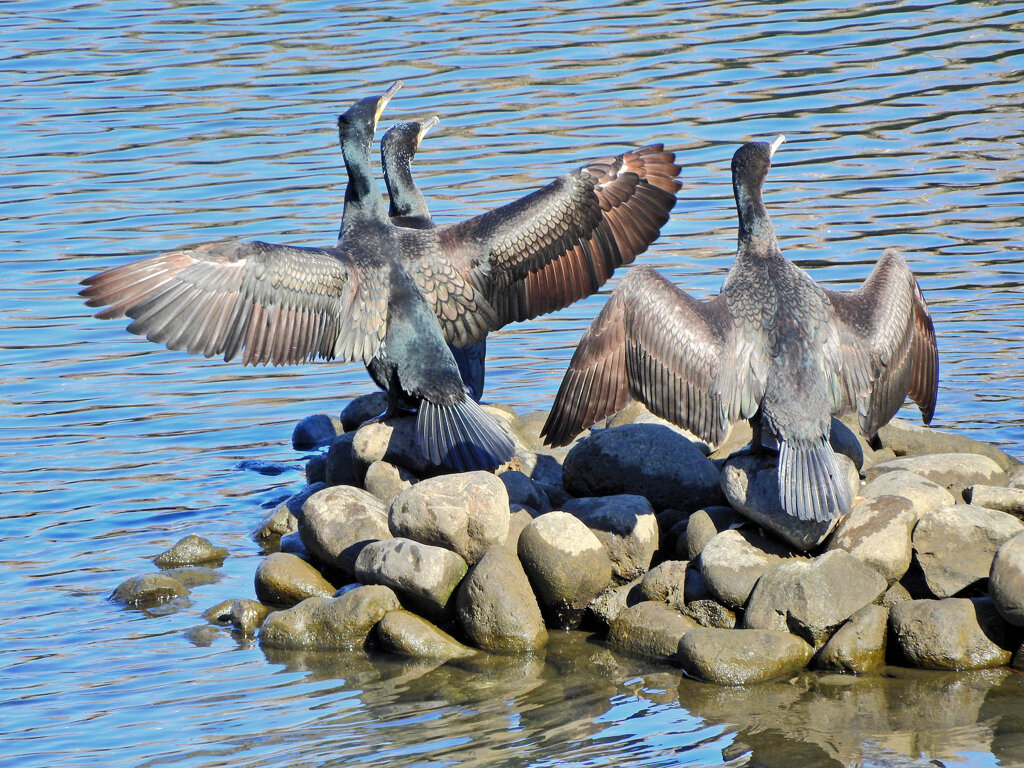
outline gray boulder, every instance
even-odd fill
[[[890,608],[900,602],[910,601],[913,597],[905,586],[900,582],[896,582],[890,586],[884,594],[879,602],[883,607]]]
[[[204,612],[203,617],[212,624],[229,627],[247,635],[253,635],[273,609],[254,600],[241,598],[243,599],[225,600]]]
[[[681,639],[689,632],[699,627],[696,622],[661,602],[643,601],[621,611],[610,624],[608,642],[612,648],[632,655],[668,661],[673,659]]]
[[[686,606],[684,614],[694,619],[701,626],[725,629],[731,629],[737,627],[739,619],[736,613],[712,598],[702,598],[690,601]]]
[[[618,614],[627,607],[634,605],[646,599],[641,590],[642,576],[626,584],[609,586],[588,605],[588,615],[607,629]]]
[[[879,429],[878,438],[882,445],[891,448],[897,456],[912,456],[943,453],[980,454],[989,458],[1005,470],[1021,463],[989,443],[978,441],[961,434],[946,432],[916,424],[900,419],[893,419],[888,424]]]
[[[709,455],[713,449],[711,445],[690,431],[652,413],[643,403],[632,399],[627,405],[615,414],[608,418],[605,424],[606,428],[615,428],[630,424],[650,424],[663,426],[682,436],[691,442],[705,455]]]
[[[364,489],[380,500],[386,507],[390,507],[394,500],[403,492],[417,483],[418,479],[412,472],[384,461],[376,461],[368,467],[363,482]]]
[[[343,485],[354,486],[362,483],[362,474],[357,474],[354,463],[353,449],[355,433],[345,433],[332,440],[325,457],[324,482],[329,486]]]
[[[326,487],[323,483],[314,483],[306,486],[299,492],[290,497],[280,504],[255,527],[251,534],[252,538],[265,549],[272,549],[276,547],[283,536],[298,531],[298,517],[301,513],[302,505],[309,496]]]
[[[526,506],[541,513],[551,512],[551,504],[544,490],[529,477],[522,472],[513,470],[504,472],[498,476],[501,482],[505,485],[510,505],[517,505]]]
[[[315,650],[353,649],[363,647],[371,630],[387,613],[400,609],[401,605],[393,591],[383,586],[359,586],[337,597],[312,597],[289,609],[271,613],[262,624],[259,634],[260,643],[265,646]]]
[[[508,533],[510,512],[507,492],[501,480],[489,472],[477,471],[435,477],[424,480],[403,492],[392,503],[388,518],[391,531],[396,535],[456,552],[469,564],[477,562],[489,548],[504,543]]]
[[[768,568],[793,557],[792,551],[783,545],[746,530],[728,529],[716,535],[704,547],[700,556],[700,570],[710,594],[729,608],[738,609],[744,606],[755,584]]]
[[[815,647],[820,647],[834,630],[858,610],[878,599],[888,586],[881,575],[844,550],[833,550],[809,561],[782,563],[766,571],[754,588],[747,603],[743,623],[746,628],[788,631],[798,635]]]
[[[360,427],[355,433],[352,446],[353,471],[358,482],[361,483],[370,465],[376,461],[383,460],[406,469],[418,477],[424,477],[438,472],[440,468],[430,464],[422,453],[418,445],[415,416],[400,416],[391,418],[384,422],[377,422]]]
[[[779,498],[778,473],[778,457],[774,454],[747,454],[731,459],[724,465],[721,475],[722,490],[729,504],[744,515],[801,551],[807,551],[814,548],[824,541],[838,523],[838,519],[827,521],[803,521],[783,511]],[[859,489],[859,476],[852,462],[846,456],[836,455],[839,466],[845,470],[854,493]]]
[[[614,579],[623,584],[646,572],[658,547],[659,535],[657,520],[650,504],[643,496],[623,494],[598,498],[579,498],[568,501],[562,505],[563,511],[572,515],[589,527],[604,546],[611,559]]]
[[[841,549],[850,553],[880,573],[890,585],[899,580],[910,566],[912,555],[911,535],[918,515],[911,500],[898,496],[886,495],[868,499],[854,506],[849,515],[841,522],[828,541],[827,550]]]
[[[1024,533],[1018,533],[1001,544],[993,560],[989,577],[989,593],[998,612],[1008,622],[1019,627],[1024,626]]]
[[[1012,646],[1006,636],[1005,626],[991,601],[986,598],[948,598],[940,600],[915,600],[897,604],[890,611],[890,629],[893,640],[905,659],[914,666],[925,668],[970,670],[1001,666],[1011,662]]]
[[[1018,517],[1024,517],[1024,488],[999,487],[984,485],[974,485],[964,490],[963,495],[966,502],[975,505],[1012,514]]]
[[[321,413],[306,416],[295,425],[292,436],[292,445],[295,450],[303,451],[312,449],[331,440],[344,431],[340,419],[327,414]]]
[[[548,638],[541,611],[519,559],[504,547],[495,547],[489,551],[472,567],[459,588],[456,605],[458,620],[464,632],[476,647],[497,653],[524,653],[538,651],[546,645]]]
[[[946,489],[956,498],[960,498],[965,488],[978,484],[1006,486],[1008,478],[1004,470],[992,459],[979,454],[967,453],[937,453],[895,459],[877,464],[865,473],[869,482],[879,475],[898,468],[912,472],[932,481]]]
[[[696,560],[703,548],[714,536],[723,531],[732,528],[737,528],[747,523],[747,519],[731,507],[723,506],[715,506],[695,511],[688,519],[686,529],[686,537],[687,555],[689,560]]]
[[[645,496],[656,510],[672,507],[686,512],[722,502],[718,470],[691,441],[665,426],[646,424],[631,424],[616,428],[597,431],[575,445],[569,452],[563,464],[563,484],[568,492],[577,497],[629,494]]]
[[[388,525],[387,511],[382,502],[370,493],[351,486],[331,486],[311,495],[304,503],[299,518],[299,532],[305,546],[315,558],[350,575],[354,574],[355,561],[364,546],[371,542],[392,537]]]
[[[884,664],[885,658],[887,630],[889,609],[880,605],[871,604],[860,609],[832,635],[815,657],[815,666],[820,669],[861,674],[871,671]]]
[[[510,513],[508,533],[505,540],[502,545],[514,553],[518,553],[518,544],[519,538],[522,532],[533,520],[537,515],[536,511],[519,505],[510,505]]]
[[[317,453],[309,458],[305,466],[306,482],[310,484],[315,483],[325,483],[326,479],[326,458],[323,454]]]
[[[405,538],[398,537],[366,544],[355,561],[355,575],[362,584],[381,584],[392,588],[409,607],[418,613],[431,618],[448,616],[453,608],[455,590],[468,568],[464,559],[456,553],[443,548],[424,544]]]
[[[363,423],[384,413],[387,407],[387,394],[382,391],[375,391],[352,399],[341,412],[340,421],[345,432],[355,432]]]
[[[140,576],[132,577],[119,585],[113,592],[110,597],[113,602],[135,608],[148,608],[165,603],[188,594],[189,590],[179,581],[163,573],[148,573]]]
[[[665,603],[679,612],[685,612],[686,606],[685,588],[690,562],[677,561],[665,561],[650,569],[642,578],[640,585],[641,591],[646,600]]]
[[[394,610],[382,617],[376,626],[376,636],[379,643],[384,649],[392,653],[424,659],[444,660],[471,656],[478,652],[459,642],[427,620],[403,610]]]
[[[913,543],[917,559],[931,593],[940,598],[950,597],[987,578],[996,552],[1002,543],[1024,529],[1024,524],[1009,514],[971,505],[954,505],[933,510],[922,517],[913,531]]]
[[[540,606],[550,625],[565,629],[577,627],[588,604],[609,585],[612,579],[612,563],[604,546],[585,524],[567,512],[555,511],[537,517],[520,534],[518,545],[519,557],[537,596]]]
[[[765,630],[702,628],[691,631],[682,637],[677,650],[677,658],[686,674],[701,680],[726,685],[739,685],[758,682],[793,673],[805,667],[813,655],[813,649],[801,639],[786,632]]]
[[[317,596],[330,597],[337,589],[314,567],[304,560],[294,554],[279,552],[270,554],[261,561],[255,573],[254,582],[256,596],[261,602],[278,606],[288,606],[296,604],[310,597]]]
[[[906,470],[890,470],[877,475],[861,489],[860,495],[865,499],[869,499],[889,495],[905,498],[913,505],[917,520],[928,511],[953,504],[955,500],[951,493],[943,487],[913,472]]]
[[[205,564],[212,564],[218,567],[228,555],[228,551],[220,547],[214,547],[210,541],[195,534],[188,534],[171,547],[155,557],[154,562],[159,568],[163,569]]]

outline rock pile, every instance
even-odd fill
[[[537,418],[488,407],[516,435],[517,455],[495,473],[442,474],[423,463],[412,443],[411,418],[349,430],[379,404],[357,398],[339,418],[311,417],[296,429],[295,445],[324,449],[309,460],[309,485],[270,515],[253,534],[268,553],[255,575],[256,601],[231,600],[206,612],[209,619],[257,634],[265,647],[325,650],[369,645],[402,654],[442,660],[480,653],[541,653],[551,631],[578,627],[598,631],[616,650],[670,662],[696,678],[727,684],[750,683],[806,667],[860,673],[888,664],[940,669],[974,669],[1011,664],[1024,669],[1024,468],[992,445],[894,420],[882,430],[873,448],[836,420],[834,448],[841,453],[857,501],[847,518],[829,523],[799,522],[778,509],[773,456],[727,456],[633,406],[565,451],[539,448]],[[172,599],[182,594],[162,581],[152,586]]]

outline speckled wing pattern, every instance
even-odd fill
[[[496,314],[491,330],[568,306],[575,301],[596,292],[618,266],[630,263],[657,238],[675,203],[675,194],[681,185],[675,178],[680,168],[659,143],[589,163],[523,198],[461,223],[438,230],[442,248],[453,255],[452,262],[469,281],[479,287]]]
[[[924,422],[929,423],[934,413],[938,379],[938,355],[933,324],[925,301],[912,272],[898,251],[887,248],[862,287],[848,292],[825,291],[835,310],[836,318],[834,322],[840,345],[844,406],[857,408],[861,428],[866,435],[872,436],[895,415],[908,395],[920,408]]]
[[[722,382],[738,376],[724,353],[733,342],[732,320],[721,296],[707,301],[694,300],[647,266],[632,269],[614,290],[610,299],[583,336],[573,356],[541,433],[551,445],[567,445],[581,430],[621,409],[631,396],[643,402],[654,413],[689,430],[711,443],[719,443],[727,434],[729,406],[722,399]]]
[[[231,360],[241,352],[244,365],[300,363],[318,358],[369,361],[379,346],[386,330],[387,266],[361,262],[357,271],[344,251],[280,246],[257,241],[233,241],[168,252],[111,269],[84,280],[81,294],[89,307],[107,306],[95,316],[103,319],[127,316],[133,319],[127,330],[173,349]]]

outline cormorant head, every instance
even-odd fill
[[[422,122],[400,122],[390,127],[385,133],[381,141],[381,152],[387,168],[389,160],[408,163],[413,159],[424,136],[439,122],[439,118],[435,115]]]
[[[765,142],[751,142],[743,145],[733,155],[731,167],[734,186],[752,186],[758,189],[762,186],[770,168],[773,155],[785,140],[784,135],[779,135],[770,144]]]
[[[355,141],[360,140],[372,144],[372,137],[381,114],[386,105],[402,86],[402,81],[395,81],[381,97],[367,97],[360,99],[338,118],[339,137],[343,145],[348,141]]]

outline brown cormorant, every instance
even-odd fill
[[[920,408],[925,424],[931,421],[936,400],[938,361],[933,325],[917,282],[900,253],[887,249],[861,288],[839,293],[819,287],[807,273],[783,257],[762,199],[762,188],[774,153],[783,140],[781,136],[771,143],[748,143],[737,150],[731,163],[739,225],[737,256],[717,296],[706,301],[695,300],[647,267],[631,269],[584,335],[570,363],[542,432],[551,445],[565,445],[584,428],[622,408],[631,396],[646,404],[651,411],[716,445],[724,439],[732,422],[750,418],[755,433],[751,448],[760,448],[763,427],[778,442],[780,500],[784,510],[802,520],[829,520],[849,511],[852,493],[829,445],[831,416],[845,409],[856,409],[863,434],[871,436],[894,416],[908,395]]]

